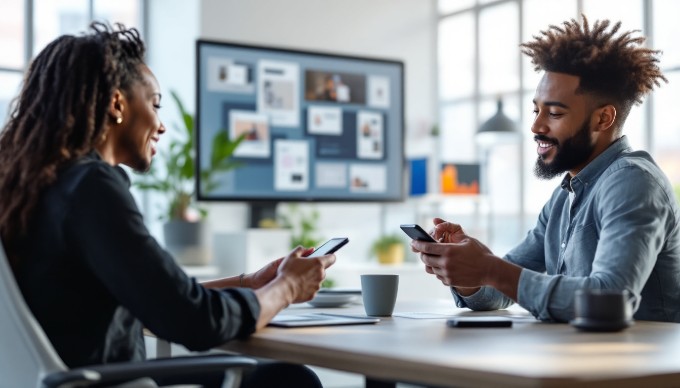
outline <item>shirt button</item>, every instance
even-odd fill
[[[566,243],[564,241],[561,245],[562,248],[565,248],[566,247]]]

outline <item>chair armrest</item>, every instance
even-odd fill
[[[208,355],[204,356],[190,356],[134,362],[106,364],[90,366],[49,374],[42,380],[45,387],[58,387],[64,384],[80,384],[85,386],[95,384],[119,383],[145,377],[152,378],[178,376],[189,374],[200,374],[209,372],[224,371],[231,368],[250,368],[257,364],[256,360],[244,357],[231,355]]]

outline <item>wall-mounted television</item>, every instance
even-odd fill
[[[404,197],[404,65],[399,61],[224,42],[198,40],[197,45],[197,99],[196,126],[198,171],[209,165],[213,137],[220,131],[226,131],[230,139],[246,136],[232,157],[240,166],[219,175],[216,187],[208,191],[197,176],[197,191],[199,200],[232,201],[246,201],[250,203],[272,203],[284,201],[401,201]]]

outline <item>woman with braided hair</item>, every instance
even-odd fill
[[[647,152],[632,150],[623,134],[624,124],[632,106],[641,103],[644,96],[666,79],[657,66],[659,52],[643,46],[644,38],[636,35],[636,31],[620,32],[620,22],[613,25],[607,20],[597,22],[591,27],[584,15],[582,24],[575,20],[565,22],[560,26],[551,26],[522,47],[538,71],[544,71],[533,100],[535,117],[531,128],[537,145],[536,176],[548,179],[564,174],[563,179],[541,211],[535,227],[531,229],[523,241],[501,259],[479,241],[465,234],[459,225],[435,218],[434,234],[436,239],[443,238],[443,243],[412,242],[413,250],[420,252],[427,271],[451,288],[456,304],[476,310],[504,309],[515,301],[539,319],[564,322],[573,319],[575,292],[580,289],[624,290],[630,293],[635,319],[680,322],[680,210],[668,180]]]
[[[275,314],[291,303],[310,300],[321,285],[327,267],[335,261],[334,255],[305,258],[312,250],[300,247],[251,274],[216,280],[202,286],[186,275],[148,232],[129,190],[129,180],[119,163],[144,172],[149,169],[157,144],[166,129],[156,115],[162,101],[158,82],[143,60],[145,48],[136,30],[93,23],[90,33],[79,36],[61,36],[48,45],[31,63],[5,129],[0,134],[0,237],[25,300],[62,360],[71,367],[144,359],[143,326],[158,336],[193,350],[207,350],[235,338],[243,338],[267,324]],[[241,384],[245,387],[317,387],[321,385],[315,374],[303,366],[269,363],[257,367]],[[213,382],[219,386],[222,375]]]

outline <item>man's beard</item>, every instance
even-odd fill
[[[539,179],[549,180],[584,163],[593,153],[595,145],[591,143],[589,123],[587,117],[578,132],[571,137],[565,140],[561,145],[543,135],[535,135],[535,140],[554,144],[555,150],[555,155],[551,163],[545,163],[542,156],[539,155],[535,165],[534,172]]]

